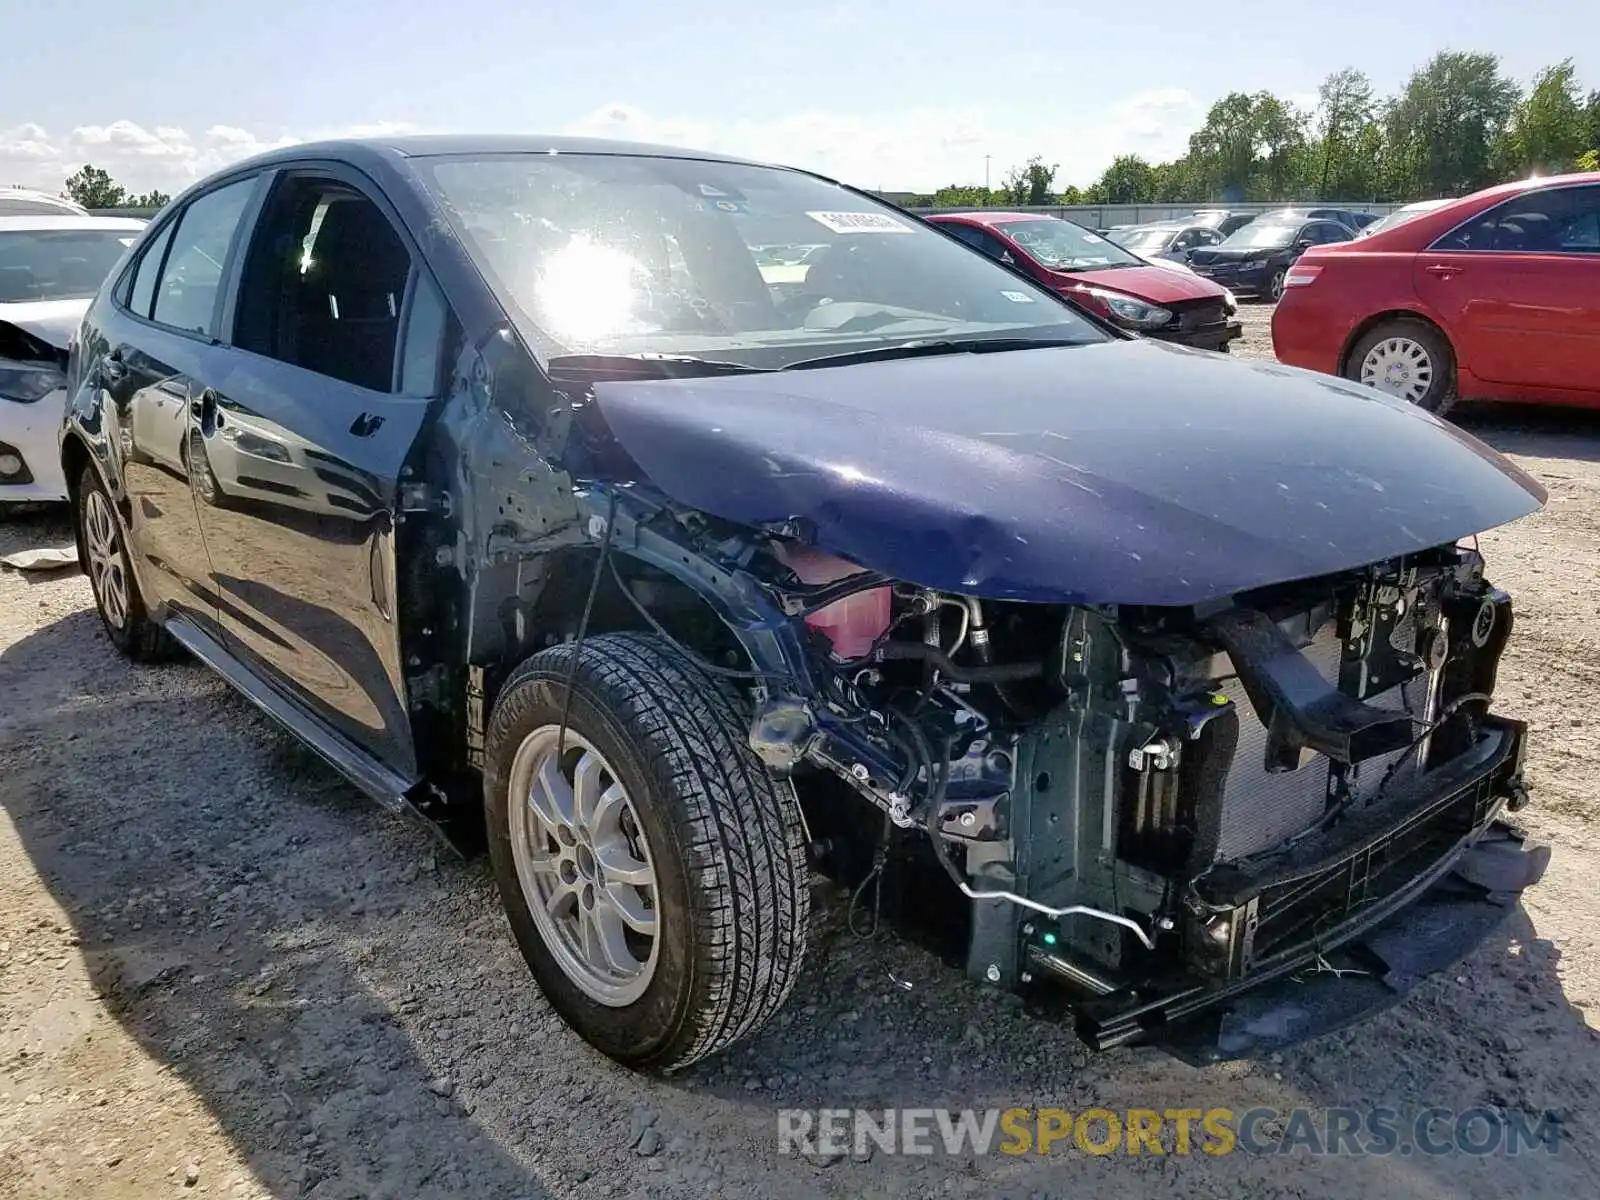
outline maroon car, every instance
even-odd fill
[[[1225,289],[1177,265],[1157,265],[1072,222],[1043,214],[995,211],[937,213],[926,218],[967,243],[1008,264],[1117,325],[1146,336],[1208,350],[1227,351],[1229,343],[1241,334],[1241,324],[1232,315],[1231,297]]]

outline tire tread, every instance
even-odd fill
[[[644,634],[616,633],[589,638],[577,652],[571,642],[549,648],[524,661],[503,686],[486,734],[490,762],[506,756],[495,753],[526,704],[549,698],[537,684],[554,684],[561,695],[575,654],[580,654],[574,687],[600,701],[641,744],[639,748],[661,796],[673,797],[696,903],[696,1003],[680,1030],[643,1066],[675,1070],[724,1049],[756,1031],[774,1016],[790,995],[804,959],[810,899],[802,823],[793,786],[769,774],[746,745],[739,695],[662,639]]]

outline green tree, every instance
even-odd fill
[[[1315,164],[1317,197],[1323,199],[1372,195],[1376,161],[1372,155],[1374,134],[1381,147],[1381,135],[1376,126],[1376,106],[1371,81],[1365,74],[1352,67],[1329,74],[1319,89],[1319,102],[1315,120],[1318,139],[1311,156]]]
[[[953,183],[939,189],[933,196],[934,208],[985,208],[989,202],[988,189]]]
[[[154,190],[149,192],[129,197],[128,202],[129,206],[158,209],[163,207],[171,201],[171,195],[158,190]]]
[[[1194,182],[1208,195],[1231,200],[1242,200],[1247,196],[1256,161],[1253,97],[1234,91],[1212,105],[1201,128],[1190,137],[1188,157],[1191,161]]]
[[[1042,206],[1052,203],[1051,188],[1059,167],[1054,164],[1046,166],[1040,156],[1032,156],[1023,166],[1014,168],[1008,174],[999,191],[1005,198],[1002,202],[1022,206]]]
[[[87,164],[65,182],[66,195],[87,209],[97,209],[124,206],[128,201],[128,194],[122,186],[115,183],[105,170]]]
[[[1387,107],[1384,119],[1387,147],[1386,180],[1399,199],[1465,194],[1495,182],[1494,151],[1519,102],[1520,88],[1501,74],[1497,55],[1444,50],[1411,75],[1404,90]]]
[[[1195,169],[1190,157],[1185,155],[1169,163],[1156,164],[1152,168],[1152,178],[1154,189],[1153,199],[1157,202],[1174,203],[1203,201],[1206,197],[1205,189],[1197,179]]]
[[[1125,155],[1115,158],[1095,186],[1103,198],[1099,203],[1118,204],[1131,204],[1151,202],[1157,200],[1157,181],[1155,171],[1148,162],[1136,155]]]
[[[1300,194],[1306,186],[1307,148],[1306,130],[1308,115],[1270,93],[1262,92],[1256,95],[1253,117],[1255,133],[1261,160],[1254,179],[1253,195],[1269,199]]]
[[[1591,146],[1589,124],[1583,92],[1577,80],[1573,60],[1569,58],[1538,73],[1529,92],[1517,106],[1507,127],[1500,147],[1499,164],[1504,172],[1515,176],[1555,173],[1571,170],[1579,156]]]
[[[1283,100],[1265,91],[1253,95],[1233,92],[1213,104],[1202,127],[1190,137],[1188,184],[1193,193],[1230,202],[1254,198],[1275,199],[1299,188],[1306,155],[1305,115]]]

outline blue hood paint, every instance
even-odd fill
[[[981,597],[1046,602],[1187,605],[1258,587],[1348,569],[1449,542],[1538,511],[1546,497],[1538,482],[1477,439],[1402,402],[1329,376],[1144,341],[1115,341],[1081,347],[934,357],[767,374],[596,384],[596,402],[616,438],[655,485],[676,501],[729,520],[754,525],[802,517],[814,526],[818,546],[905,582]]]

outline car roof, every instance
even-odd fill
[[[1534,176],[1494,186],[1460,197],[1451,203],[1507,198],[1526,192],[1549,187],[1589,184],[1600,184],[1600,171],[1592,171],[1543,176]]]
[[[1560,175],[1532,177],[1497,185],[1435,205],[1407,221],[1381,230],[1372,237],[1383,240],[1386,248],[1416,250],[1428,245],[1462,223],[1506,200],[1531,192],[1548,188],[1578,185],[1600,185],[1600,172],[1579,172]],[[1364,240],[1364,246],[1373,244]]]
[[[31,232],[61,230],[89,230],[98,229],[136,231],[142,229],[146,223],[145,219],[124,217],[36,214],[20,215],[0,215],[0,232]]]
[[[451,134],[356,138],[296,143],[264,152],[236,165],[259,165],[310,158],[341,159],[364,154],[403,159],[448,156],[476,156],[506,154],[575,154],[678,158],[749,165],[770,165],[725,154],[666,145],[609,139],[529,134]]]
[[[1044,219],[1059,219],[1050,214],[987,210],[979,211],[964,211],[930,214],[930,219],[937,219],[943,217],[957,217],[968,223],[995,225],[1024,221]]]
[[[49,205],[57,211],[68,213],[81,213],[85,210],[74,201],[68,198],[34,189],[24,188],[6,187],[0,189],[0,201],[11,200],[20,200],[28,203]]]

